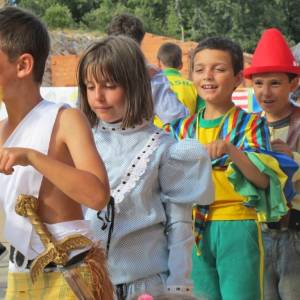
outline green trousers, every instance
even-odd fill
[[[263,299],[263,248],[260,227],[256,221],[251,220],[235,221],[212,221],[208,223],[200,243],[201,255],[197,256],[196,246],[193,250],[193,257],[192,278],[194,282],[194,294],[207,300],[259,300]]]

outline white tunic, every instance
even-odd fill
[[[33,259],[45,249],[34,230],[28,218],[17,215],[15,211],[16,198],[21,194],[31,195],[38,198],[43,176],[43,175],[31,166],[15,166],[13,174],[9,175],[0,174],[0,203],[3,207],[6,215],[5,230],[5,237],[9,243],[25,256],[26,259]],[[38,104],[28,113],[9,137],[2,147],[18,147],[31,148],[44,154],[48,154],[49,145],[55,121],[60,108],[65,104],[55,104],[51,102],[43,100]],[[80,233],[89,236],[89,221],[77,220],[79,221],[73,221],[55,224],[47,225],[49,229],[57,239],[61,239],[65,236],[74,233]]]

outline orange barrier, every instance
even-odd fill
[[[180,46],[182,50],[183,54],[183,65],[182,72],[183,76],[187,78],[189,77],[190,61],[190,57],[192,49],[196,47],[197,43],[192,41],[184,42],[172,38],[146,33],[143,41],[141,47],[143,52],[146,57],[147,61],[152,64],[157,64],[156,55],[158,50],[161,45],[166,42],[171,42],[176,44]],[[78,55],[51,55],[52,86],[76,86],[76,74],[77,66],[80,56]],[[251,54],[244,53],[245,67],[246,67],[250,64],[252,56]],[[248,80],[244,80],[240,87],[247,87],[251,86],[251,82]]]
[[[57,87],[63,87],[61,86],[69,87],[77,85],[76,80],[76,71],[80,56],[76,55],[65,55],[67,56],[59,55],[52,55],[51,58],[51,68],[52,82],[52,86]]]

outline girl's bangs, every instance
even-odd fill
[[[103,83],[107,83],[107,82],[115,84],[116,82],[115,78],[113,78],[112,73],[104,66],[97,63],[95,63],[87,65],[85,72],[86,74],[85,79],[86,77],[87,81],[95,80],[96,82],[100,84]]]
[[[84,72],[86,80],[94,80],[98,83],[108,82],[112,83],[116,83],[114,76],[114,70],[113,61],[110,54],[108,50],[105,46],[101,46],[91,50],[86,57],[85,68]]]

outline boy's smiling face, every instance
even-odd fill
[[[297,77],[291,80],[286,73],[264,73],[262,74],[254,74],[252,77],[253,86],[256,97],[261,107],[266,113],[268,121],[276,121],[282,119],[286,117],[290,114],[291,110],[291,106],[289,102],[289,94],[297,87],[298,81]]]
[[[207,103],[207,105],[215,105],[227,107],[231,103],[231,99],[233,91],[240,83],[242,79],[241,73],[234,75],[232,60],[230,54],[226,51],[210,49],[205,49],[200,51],[195,56],[192,77],[198,93]]]

